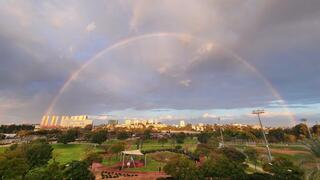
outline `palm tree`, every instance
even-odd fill
[[[320,140],[319,138],[316,138],[309,140],[305,142],[305,144],[313,155],[315,156],[316,166],[317,164],[317,169],[313,170],[309,176],[309,179],[320,180],[320,166],[319,162],[320,156]]]

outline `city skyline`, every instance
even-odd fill
[[[1,55],[0,78],[0,124],[18,123],[39,123],[44,114],[81,114],[98,115],[103,114],[119,117],[129,117],[155,118],[165,122],[181,120],[194,123],[204,123],[214,121],[221,116],[224,123],[257,124],[257,117],[250,112],[256,109],[265,109],[266,113],[262,116],[265,126],[292,126],[298,123],[301,118],[307,118],[310,124],[315,124],[320,118],[320,77],[320,53],[318,49],[320,42],[320,1],[311,0],[306,3],[297,0],[289,1],[200,1],[148,1],[140,0],[131,2],[120,0],[98,2],[94,4],[84,1],[52,2],[48,1],[34,2],[0,1],[0,49]]]

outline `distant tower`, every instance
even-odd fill
[[[180,127],[185,127],[185,121],[181,120],[179,126]]]

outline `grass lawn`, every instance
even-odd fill
[[[93,145],[87,144],[52,144],[53,149],[54,147],[53,153],[53,157],[55,157],[57,161],[63,164],[66,163],[70,162],[73,160],[80,160],[84,158],[85,154],[88,150],[90,147],[94,148]],[[98,151],[99,151],[99,149],[95,149]]]
[[[162,167],[162,169],[165,164],[152,159],[153,158],[147,158],[147,167],[135,168],[130,169],[131,172],[131,170],[133,171],[148,172],[152,172],[159,171],[159,167]]]
[[[157,141],[159,140],[146,140],[143,144],[142,150],[157,150],[166,149],[175,148],[175,146],[180,145],[184,148],[190,150],[190,151],[194,151],[196,148],[198,141],[194,139],[190,138],[186,138],[184,143],[182,144],[172,143],[172,141],[170,140],[166,143],[162,144]],[[132,150],[136,149],[136,144],[132,143],[130,149]]]
[[[120,162],[120,158],[116,155],[112,156],[114,157],[106,158],[104,158],[102,162],[102,164],[106,165],[107,166],[112,166]]]
[[[306,169],[310,169],[310,167],[308,167],[307,168],[306,163],[314,162],[314,158],[313,156],[305,146],[301,145],[293,145],[277,144],[273,144],[269,146],[272,151],[273,149],[272,154],[273,158],[281,157],[286,158],[290,160],[295,164],[301,167],[306,170]],[[247,146],[244,145],[234,145],[237,149],[242,150]],[[260,149],[265,147],[266,146],[260,145],[256,146]],[[262,154],[266,155],[266,151],[264,151],[262,152],[259,153]],[[258,165],[261,166],[262,164],[262,162],[258,162]]]
[[[0,153],[3,153],[7,148],[8,147],[0,147]]]

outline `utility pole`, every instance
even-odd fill
[[[224,147],[224,142],[222,128],[221,119],[222,118],[218,117],[219,125],[220,125],[220,129],[221,143],[222,147]]]
[[[312,140],[312,135],[309,128],[307,123],[307,119],[305,118],[301,119],[301,121],[306,125],[308,132],[310,140],[311,138]]]
[[[266,150],[267,148],[269,162],[273,161],[272,160],[272,158],[269,146],[268,141],[265,134],[264,128],[261,121],[260,114],[266,113],[263,111],[265,110],[255,110],[251,113],[254,114],[256,114],[258,117],[259,123],[262,130],[263,136],[265,142]]]

